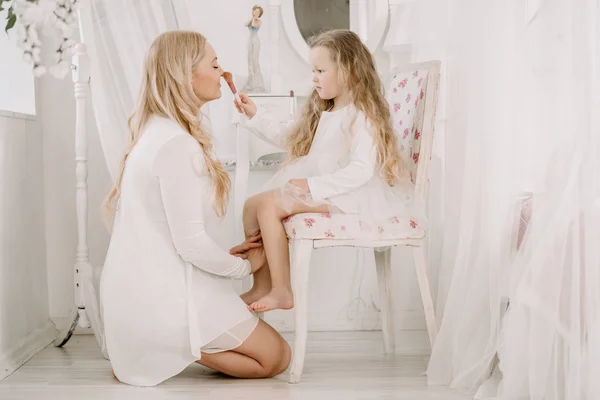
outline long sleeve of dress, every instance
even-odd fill
[[[256,113],[252,119],[245,119],[243,126],[250,130],[254,134],[261,139],[282,149],[286,150],[286,139],[291,130],[295,121],[280,122],[269,115],[267,111],[262,108],[258,108]]]
[[[236,278],[242,278],[248,275],[251,270],[249,261],[231,255],[218,246],[205,230],[205,221],[202,207],[203,199],[211,198],[205,194],[212,192],[211,178],[204,172],[204,161],[202,151],[197,142],[191,137],[185,134],[180,134],[171,139],[160,149],[152,166],[153,174],[158,177],[163,205],[175,248],[183,260],[192,264],[196,267],[212,274]]]
[[[347,193],[354,190],[368,182],[374,175],[377,165],[377,159],[376,150],[369,123],[365,119],[362,114],[357,117],[353,127],[354,135],[351,146],[349,158],[349,163],[344,167],[332,173],[320,176],[310,177],[307,181],[313,200],[320,201],[342,194]]]

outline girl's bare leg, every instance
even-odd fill
[[[308,206],[300,202],[295,203],[290,213],[282,209],[275,202],[274,190],[260,194],[250,199],[255,204],[256,216],[261,233],[265,252],[269,267],[271,282],[271,291],[250,305],[250,309],[259,312],[268,311],[274,309],[289,309],[293,307],[293,295],[291,287],[288,239],[281,221],[287,217],[293,214],[315,212],[322,213],[329,212],[328,206],[324,205],[313,207]]]
[[[260,269],[253,274],[253,287],[247,292],[240,296],[245,303],[249,305],[260,299],[271,291],[271,279],[268,262],[266,262]],[[243,225],[246,239],[252,236],[260,230],[257,215],[260,199],[260,195],[248,198],[244,205],[243,216]]]

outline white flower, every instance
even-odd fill
[[[16,31],[17,37],[22,38],[24,38],[27,34],[27,29],[24,24],[20,23],[17,23],[15,27]]]
[[[60,18],[65,19],[68,14],[67,10],[64,8],[60,7],[55,10],[55,15],[56,15]]]
[[[49,71],[54,77],[59,78],[63,78],[69,71],[70,67],[69,63],[65,60],[62,60],[61,62],[51,67]]]
[[[42,44],[39,38],[36,26],[34,25],[30,25],[27,29],[27,35],[29,39],[34,45],[39,46]]]
[[[39,4],[33,3],[28,3],[29,5],[22,14],[21,18],[23,22],[32,23],[38,23],[42,22],[47,18],[47,14],[43,8]]]
[[[49,71],[55,76],[61,78],[69,72],[69,64],[67,60],[76,43],[72,38],[77,23],[76,8],[79,0],[13,0],[12,4],[17,18],[17,23],[15,29],[18,46],[23,50],[23,58],[25,62],[33,64],[33,72],[35,76],[40,76]],[[41,65],[42,52],[41,48],[47,41],[52,46],[56,45],[54,53],[48,57],[50,65]],[[42,42],[42,37],[54,39]],[[55,42],[54,38],[59,38],[61,42]]]
[[[17,42],[17,47],[25,51],[25,47],[27,44],[27,40],[19,39]]]
[[[65,29],[68,29],[68,25],[66,24],[62,21],[58,19],[51,24],[62,32],[64,32]]]
[[[74,13],[70,13],[66,18],[65,20],[67,24],[71,25],[76,23],[76,15]]]
[[[56,0],[38,0],[39,5],[43,10],[45,14],[49,14],[53,12],[57,7]]]
[[[28,1],[24,0],[14,0],[12,5],[14,9],[14,12],[20,17],[22,17],[23,13],[26,9],[30,7],[30,3]]]
[[[33,72],[34,76],[39,77],[45,74],[46,72],[46,67],[39,65],[41,66],[36,66],[33,70]]]
[[[68,38],[72,36],[73,34],[73,26],[68,26],[70,25],[63,24],[62,33],[63,37]]]
[[[44,22],[44,25],[51,26],[55,25],[60,21],[54,13],[52,12],[46,16],[46,18]]]

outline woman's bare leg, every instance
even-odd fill
[[[298,202],[291,207],[291,212],[284,210],[275,203],[275,191],[269,191],[255,196],[258,223],[261,233],[271,278],[271,290],[268,294],[251,304],[249,308],[260,313],[274,309],[289,309],[293,307],[293,296],[291,284],[288,240],[282,222],[288,216],[300,213],[316,212],[321,213],[328,212],[329,208],[325,205],[314,207]]]
[[[196,362],[230,376],[240,378],[266,378],[274,376],[286,371],[291,359],[291,349],[283,337],[269,325],[260,319],[257,326],[242,345],[233,350],[219,353],[202,353],[202,358]]]

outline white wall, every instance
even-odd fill
[[[34,117],[0,110],[0,380],[12,372],[54,339],[55,329],[49,318],[47,275],[45,262],[44,211],[42,132]]]
[[[44,151],[47,155],[45,167],[47,226],[50,314],[62,327],[73,300],[72,269],[76,244],[74,186],[74,102],[72,94],[72,84],[68,78],[62,81],[48,77],[41,79],[41,96],[40,117],[45,129]],[[312,330],[380,329],[375,268],[372,255],[364,255],[365,263],[357,263],[358,251],[350,249],[324,249],[314,253],[310,284],[309,325]],[[242,26],[247,19],[253,4],[245,0],[230,0],[226,2],[212,2],[209,13],[205,5],[189,11],[198,22],[196,29],[206,35],[217,51],[221,64],[237,75],[245,75],[247,66],[245,48],[248,30]],[[397,251],[394,255],[395,296],[399,334],[397,342],[401,351],[424,352],[428,348],[417,285],[410,258]],[[101,223],[99,209],[102,199],[109,187],[109,177],[103,158],[95,127],[89,124],[89,242],[92,264],[97,267],[102,265],[109,238]],[[219,155],[234,154],[235,132],[231,123],[232,115],[232,95],[225,89],[223,99],[210,105],[210,112]],[[292,85],[310,77],[310,67],[294,52],[282,28],[280,52],[283,81]],[[294,312],[272,312],[266,319],[279,329],[290,329]],[[256,1],[266,9],[261,34],[265,51],[262,57],[265,77],[268,76],[266,45],[269,25],[267,1]],[[235,244],[231,241],[234,223],[231,211],[217,240],[225,247]],[[268,172],[252,173],[249,184],[250,194],[256,192],[269,176]],[[387,66],[387,56],[380,51],[376,55],[380,65]]]
[[[0,110],[15,112],[31,115],[35,115],[34,77],[31,72],[31,66],[22,60],[22,53],[16,45],[16,36],[14,30],[9,31],[8,36],[2,28],[0,35],[0,52],[2,59],[0,63],[0,98]],[[2,11],[0,14],[1,27],[4,28],[4,23],[7,11]]]

